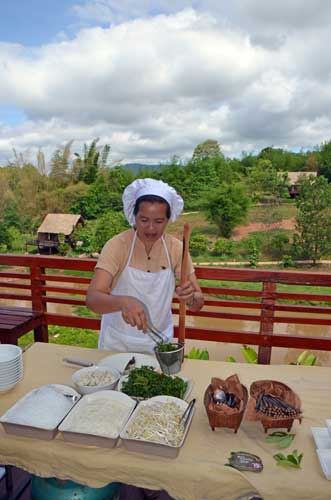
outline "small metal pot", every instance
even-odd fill
[[[176,350],[168,351],[163,352],[159,350],[160,346],[159,345],[154,347],[154,351],[163,373],[167,375],[171,375],[180,372],[182,363],[184,358],[184,344],[180,343],[171,343],[171,345],[176,346]]]

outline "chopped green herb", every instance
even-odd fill
[[[163,344],[159,345],[157,349],[158,349],[159,352],[171,352],[179,349],[179,348],[178,344],[174,344],[168,343],[167,344]]]
[[[177,397],[183,399],[188,384],[181,377],[172,377],[155,371],[153,367],[143,366],[142,367],[134,369],[130,372],[127,380],[123,382],[121,391],[132,397],[148,398],[160,395],[165,395]]]

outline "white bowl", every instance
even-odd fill
[[[22,373],[11,377],[6,377],[8,378],[0,380],[0,387],[14,383],[18,380],[22,378],[23,376],[23,374]]]
[[[4,363],[5,364],[12,361],[15,361],[22,356],[22,349],[19,347],[15,345],[9,344],[0,344],[0,363]]]
[[[97,366],[92,366],[83,368],[75,372],[72,376],[72,380],[78,392],[83,395],[85,394],[89,394],[103,390],[113,390],[115,389],[120,378],[120,374],[119,371],[113,368],[111,369],[107,367]],[[106,383],[98,383],[95,385],[84,385],[82,380],[87,376],[91,376],[95,375],[96,379],[95,381],[104,374],[109,374],[112,376],[112,380]]]
[[[21,377],[14,382],[12,382],[3,386],[0,386],[0,393],[3,393],[8,391],[15,387],[20,381],[23,378]]]

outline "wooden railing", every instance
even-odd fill
[[[331,351],[331,338],[318,336],[305,337],[301,336],[280,334],[274,331],[274,326],[281,323],[294,324],[331,326],[331,274],[322,273],[221,268],[196,266],[196,273],[205,295],[205,307],[199,312],[187,311],[186,338],[253,345],[259,346],[258,363],[270,363],[272,347],[278,347],[322,350]],[[61,257],[33,256],[0,254],[0,298],[4,303],[10,301],[30,301],[33,309],[44,314],[47,325],[57,325],[98,330],[100,326],[100,318],[79,316],[75,314],[61,314],[48,311],[48,306],[53,303],[76,306],[85,304],[87,289],[96,261],[92,259],[85,259]],[[224,320],[249,322],[249,330],[224,329]],[[296,285],[316,286],[323,287],[323,293],[298,293],[295,289]],[[279,286],[284,284],[292,286],[294,291],[279,291]],[[246,290],[244,283],[256,283],[257,290]],[[178,300],[174,299],[173,314],[178,316]],[[234,288],[230,286],[232,282],[239,282]],[[298,301],[309,302],[309,305],[299,304]],[[175,325],[175,336],[179,328]],[[75,275],[75,271],[80,271],[79,275]]]

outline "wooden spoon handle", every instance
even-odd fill
[[[190,231],[190,227],[188,223],[184,224],[183,241],[183,247],[181,267],[180,285],[182,286],[188,279],[188,267],[189,245]],[[179,333],[178,337],[180,342],[185,343],[185,327],[186,309],[186,305],[184,301],[180,301],[179,308]]]

